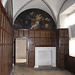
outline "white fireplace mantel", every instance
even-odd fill
[[[40,66],[46,66],[50,65],[54,67],[56,67],[56,47],[35,47],[35,64],[34,68],[38,68]]]

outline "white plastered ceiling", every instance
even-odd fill
[[[13,21],[15,21],[16,17],[22,12],[28,9],[33,8],[37,8],[41,9],[45,11],[51,15],[55,22],[57,21],[58,14],[60,10],[60,9],[65,1],[66,0],[13,0]]]
[[[11,1],[13,5],[13,11],[14,12],[10,14],[12,15],[13,14],[13,17],[12,16],[13,20],[13,24],[15,20],[18,15],[24,11],[31,8],[38,8],[43,10],[50,14],[55,22],[57,26],[57,28],[60,28],[60,23],[59,25],[60,18],[59,20],[59,15],[63,12],[69,7],[73,4],[75,3],[75,0],[12,0]],[[6,2],[9,1],[8,2],[11,0],[2,0],[0,1],[4,4],[8,3]],[[10,8],[8,12],[10,12],[8,13],[12,12],[12,9],[11,11],[10,9],[11,9],[12,5],[7,7]],[[4,5],[4,6],[5,6],[6,5]]]

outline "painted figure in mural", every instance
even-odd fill
[[[51,29],[50,26],[51,28],[50,23],[49,21],[51,20],[47,17],[44,18],[42,15],[43,14],[36,14],[35,21],[32,25],[31,23],[31,28],[29,29]]]
[[[36,14],[35,21],[33,25],[32,23],[31,29],[39,29],[40,27],[40,26],[41,14]]]
[[[25,26],[27,26],[27,28],[30,28],[33,23],[35,20],[34,12],[32,10],[25,18]]]
[[[35,24],[32,25],[31,29],[39,29],[40,25],[39,27],[39,21],[36,21]]]
[[[45,20],[43,16],[41,16],[40,23],[40,29],[43,29],[44,27],[44,25],[45,21],[44,23]]]
[[[49,19],[50,18],[46,17],[44,23],[45,21],[44,27],[45,29],[49,29],[50,28]]]
[[[36,21],[40,21],[41,18],[41,14],[37,14],[36,17]]]

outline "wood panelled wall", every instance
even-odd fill
[[[66,56],[69,56],[69,34],[68,29],[58,29],[57,32],[57,37],[58,37],[57,41],[58,39],[57,44],[57,55],[58,53],[57,60],[57,64],[58,68],[65,69],[66,67],[66,59],[67,61]]]
[[[51,47],[55,46],[57,48],[56,53],[56,58],[57,56],[56,60],[57,64],[56,64],[58,68],[65,69],[65,65],[66,67],[65,62],[66,58],[64,57],[67,55],[69,55],[69,40],[68,29],[58,29],[56,30],[14,30],[14,38],[23,37],[27,37],[28,39],[29,44],[28,51],[28,64],[29,62],[28,66],[30,67],[34,67],[35,63],[35,47]]]
[[[70,56],[66,56],[66,60],[67,58],[66,63],[66,69],[73,73],[75,75],[75,57]]]
[[[4,8],[3,7],[0,1],[0,75],[10,75],[10,73],[12,69],[13,53],[12,50],[13,52],[13,33],[12,26],[8,18]]]
[[[28,49],[28,66],[30,67],[34,67],[35,63],[35,47],[49,47],[56,46],[56,30],[14,30],[14,38],[23,37],[29,38],[28,39],[29,46]]]

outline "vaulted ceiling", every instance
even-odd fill
[[[2,3],[4,6],[7,6],[6,10],[8,11],[8,14],[10,14],[10,15],[13,18],[13,23],[15,21],[16,18],[20,13],[28,9],[30,9],[30,8],[38,8],[41,9],[47,12],[47,13],[49,13],[52,17],[53,18],[56,24],[59,24],[57,23],[58,22],[59,14],[68,8],[68,7],[75,3],[75,0],[1,0],[2,1]],[[13,6],[13,10],[11,10]],[[8,4],[6,5],[6,3]],[[8,3],[7,2],[8,2]],[[13,13],[12,13],[13,12]],[[11,14],[10,14],[11,13]],[[12,16],[11,15],[12,15]]]
[[[43,10],[47,12],[52,16],[55,21],[57,20],[58,14],[62,6],[66,1],[67,0],[13,0],[13,17],[14,19],[23,11],[27,9],[34,8],[38,8]]]

